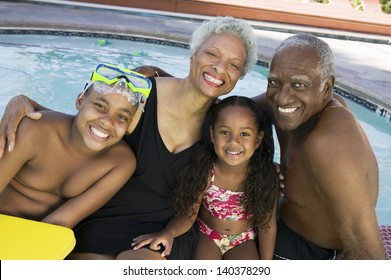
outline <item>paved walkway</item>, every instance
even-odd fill
[[[96,9],[97,5],[66,1],[18,1],[17,3],[8,1],[0,1],[0,30],[6,28],[32,28],[78,30],[150,36],[179,41],[187,43],[192,32],[199,24],[203,20],[208,17],[196,15],[174,13],[106,6],[109,10]],[[376,38],[369,34],[343,32],[309,27],[304,27],[269,23],[257,21],[249,21],[257,30],[259,55],[259,59],[269,62],[274,49],[282,40],[296,32],[310,32],[322,38],[329,43],[335,53],[337,82],[338,86],[351,92],[360,97],[386,108],[391,112],[391,38],[386,36],[376,36]],[[58,4],[42,4],[41,2],[54,3]],[[59,5],[59,3],[71,5]]]
[[[361,0],[363,11],[353,9],[349,0],[330,0],[329,4],[325,4],[307,1],[289,0],[183,0],[150,0],[146,1],[132,0],[71,0],[77,2],[87,2],[130,7],[182,13],[192,13],[210,16],[225,15],[252,20],[283,23],[296,24],[308,26],[314,26],[338,30],[344,30],[391,36],[391,15],[383,13],[378,0]]]

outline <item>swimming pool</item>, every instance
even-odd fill
[[[36,35],[32,34],[26,35],[0,34],[0,74],[2,78],[0,82],[0,114],[2,115],[6,104],[13,95],[23,93],[52,109],[72,114],[76,113],[74,106],[77,94],[82,90],[85,83],[89,78],[92,70],[99,62],[108,62],[132,68],[142,65],[155,65],[178,77],[182,77],[188,72],[189,64],[189,51],[184,44],[137,37],[130,37],[125,40],[106,38],[70,36]],[[369,138],[378,160],[380,171],[380,191],[377,209],[379,224],[386,225],[391,225],[391,122],[347,99],[348,104],[360,121]],[[234,91],[230,95],[237,94],[251,97],[260,93],[266,88],[266,78],[267,68],[263,65],[257,65],[255,69],[239,82]]]

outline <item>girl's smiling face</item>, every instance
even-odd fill
[[[254,114],[247,108],[240,106],[232,106],[230,105],[220,111],[218,116],[213,126],[210,127],[211,139],[214,145],[215,152],[222,164],[233,167],[245,167],[257,148],[260,146],[264,133],[258,130],[258,126],[256,122]]]

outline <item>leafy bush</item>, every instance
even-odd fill
[[[391,0],[380,0],[380,3],[382,7],[383,12],[388,13],[386,14],[391,14]]]
[[[384,13],[391,14],[391,0],[379,0],[379,2]],[[350,0],[350,3],[353,8],[358,10],[363,11],[363,5],[362,0]],[[314,2],[327,4],[331,1],[327,0],[302,0],[302,2]],[[365,2],[365,0],[363,1]],[[363,4],[365,5],[365,3]]]

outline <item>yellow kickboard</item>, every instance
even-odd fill
[[[60,260],[65,258],[72,250],[76,243],[73,231],[70,229],[65,227],[36,221],[0,214],[0,260]]]

